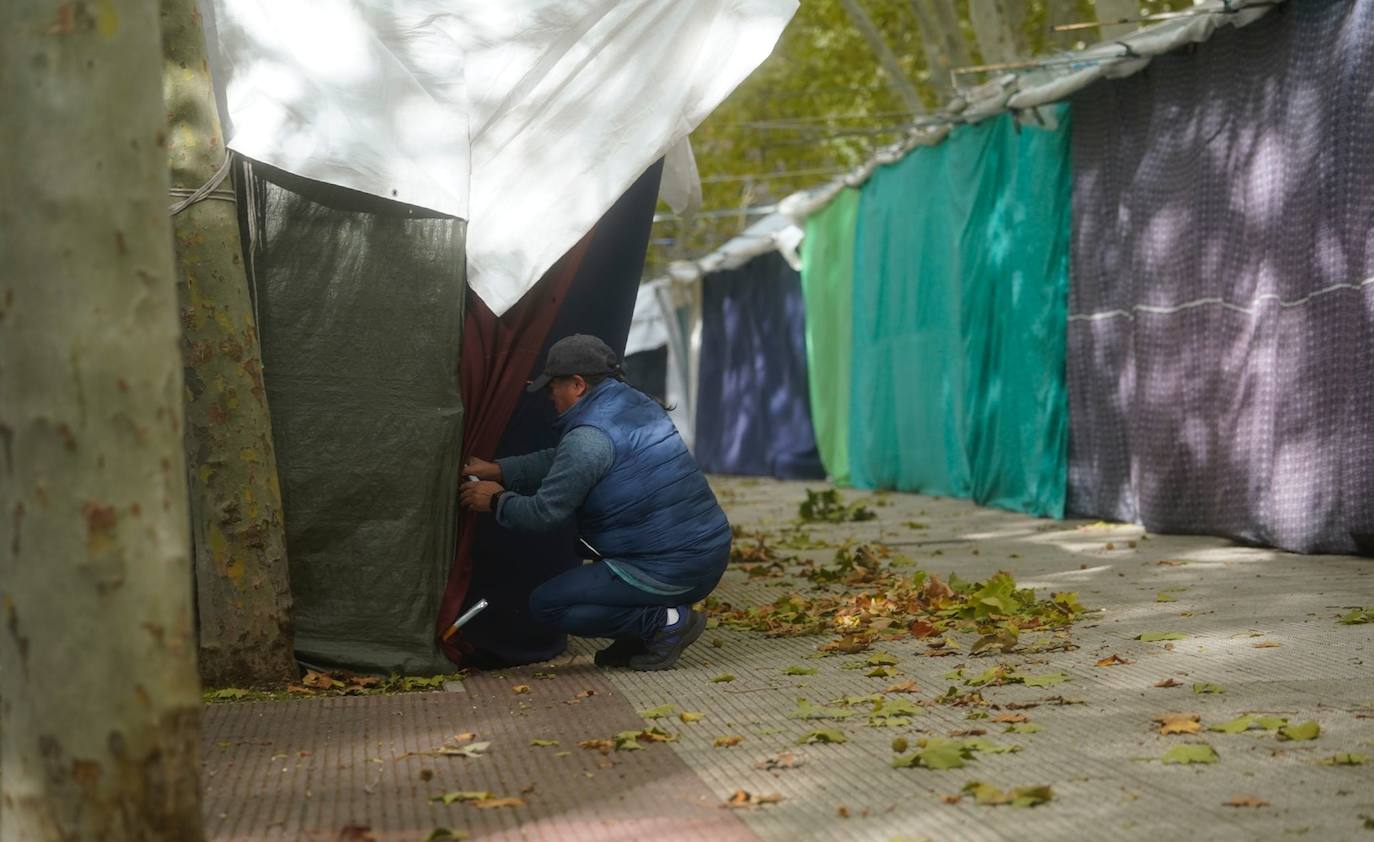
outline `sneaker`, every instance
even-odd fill
[[[701,636],[706,626],[706,619],[702,613],[685,608],[686,616],[676,626],[661,628],[646,644],[647,651],[642,654],[632,656],[629,661],[629,666],[633,669],[641,671],[652,671],[665,670],[673,668],[684,650]]]
[[[599,667],[624,667],[629,665],[631,657],[647,651],[645,641],[639,638],[617,638],[610,645],[596,652],[594,658],[595,665]]]

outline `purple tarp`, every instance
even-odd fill
[[[1069,334],[1070,462],[1068,507],[1073,514],[1139,521],[1152,531],[1219,534],[1302,552],[1374,552],[1374,205],[1374,2],[1305,0],[1286,4],[1243,30],[1224,29],[1195,49],[1160,58],[1135,77],[1097,84],[1076,97],[1073,138],[1074,195]]]

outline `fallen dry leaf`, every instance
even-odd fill
[[[1163,679],[1154,683],[1153,687],[1164,688],[1168,688],[1181,686],[1183,684],[1172,677]]]
[[[804,764],[805,760],[803,755],[789,751],[781,753],[775,756],[768,757],[756,763],[755,768],[767,771],[772,771],[780,769],[791,769],[796,768]]]
[[[461,732],[453,736],[452,741],[457,742],[463,742],[475,739],[477,735],[476,732]]]
[[[512,691],[516,694],[527,694],[531,692],[531,687],[528,685],[522,684],[520,685],[516,685],[512,687]]]
[[[515,807],[524,806],[526,802],[523,798],[515,796],[510,797],[485,799],[469,802],[475,807],[482,809],[490,809],[506,807]]]
[[[371,832],[370,826],[350,824],[341,828],[337,838],[337,842],[375,842],[376,837]]]
[[[591,739],[582,741],[577,744],[581,748],[592,750],[596,750],[605,755],[614,749],[615,745],[614,741],[607,739]]]
[[[906,681],[890,685],[882,693],[915,693],[920,691],[915,680],[908,680]]]
[[[1261,799],[1256,796],[1250,795],[1238,795],[1223,803],[1223,806],[1236,807],[1249,807],[1254,808],[1270,806],[1270,802]]]
[[[726,802],[726,806],[733,808],[750,807],[779,803],[782,799],[781,795],[776,793],[765,795],[754,795],[742,789],[737,789]]]
[[[344,686],[342,682],[326,674],[312,670],[307,670],[302,682],[305,686],[321,689],[331,689],[336,687]]]
[[[851,814],[849,808],[844,805],[838,805],[836,808],[836,815],[840,818],[849,818]]]
[[[1125,665],[1134,663],[1133,660],[1124,658],[1117,654],[1113,654],[1109,656],[1101,659],[1096,662],[1095,666],[1100,667],[1108,667],[1118,665]]]
[[[962,800],[963,796],[960,794],[944,794],[939,797],[941,801],[946,804],[957,804]]]
[[[1154,722],[1159,723],[1159,733],[1163,735],[1178,734],[1194,734],[1199,732],[1201,728],[1200,717],[1195,713],[1166,713],[1154,718]]]
[[[1157,565],[1162,566],[1170,566],[1175,567],[1185,565],[1186,561],[1178,559],[1165,559],[1157,561]]]
[[[731,747],[739,745],[744,739],[742,736],[733,735],[729,736],[717,737],[713,742],[713,746],[717,748],[726,747]]]
[[[1251,644],[1252,648],[1262,649],[1273,648],[1279,648],[1282,644],[1272,641],[1265,641]]]
[[[1029,721],[1029,717],[1023,714],[1015,713],[1005,713],[992,718],[990,721],[994,723],[1020,723]]]

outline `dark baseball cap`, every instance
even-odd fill
[[[535,392],[542,390],[553,377],[576,375],[589,376],[616,374],[620,368],[614,351],[601,339],[593,335],[575,334],[559,340],[550,347],[543,372],[529,384],[526,391]]]

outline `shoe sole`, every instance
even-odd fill
[[[680,658],[681,654],[704,633],[706,626],[706,620],[703,614],[692,612],[692,624],[686,631],[682,640],[665,659],[656,662],[636,664],[632,657],[629,667],[637,671],[659,671],[672,669]]]

